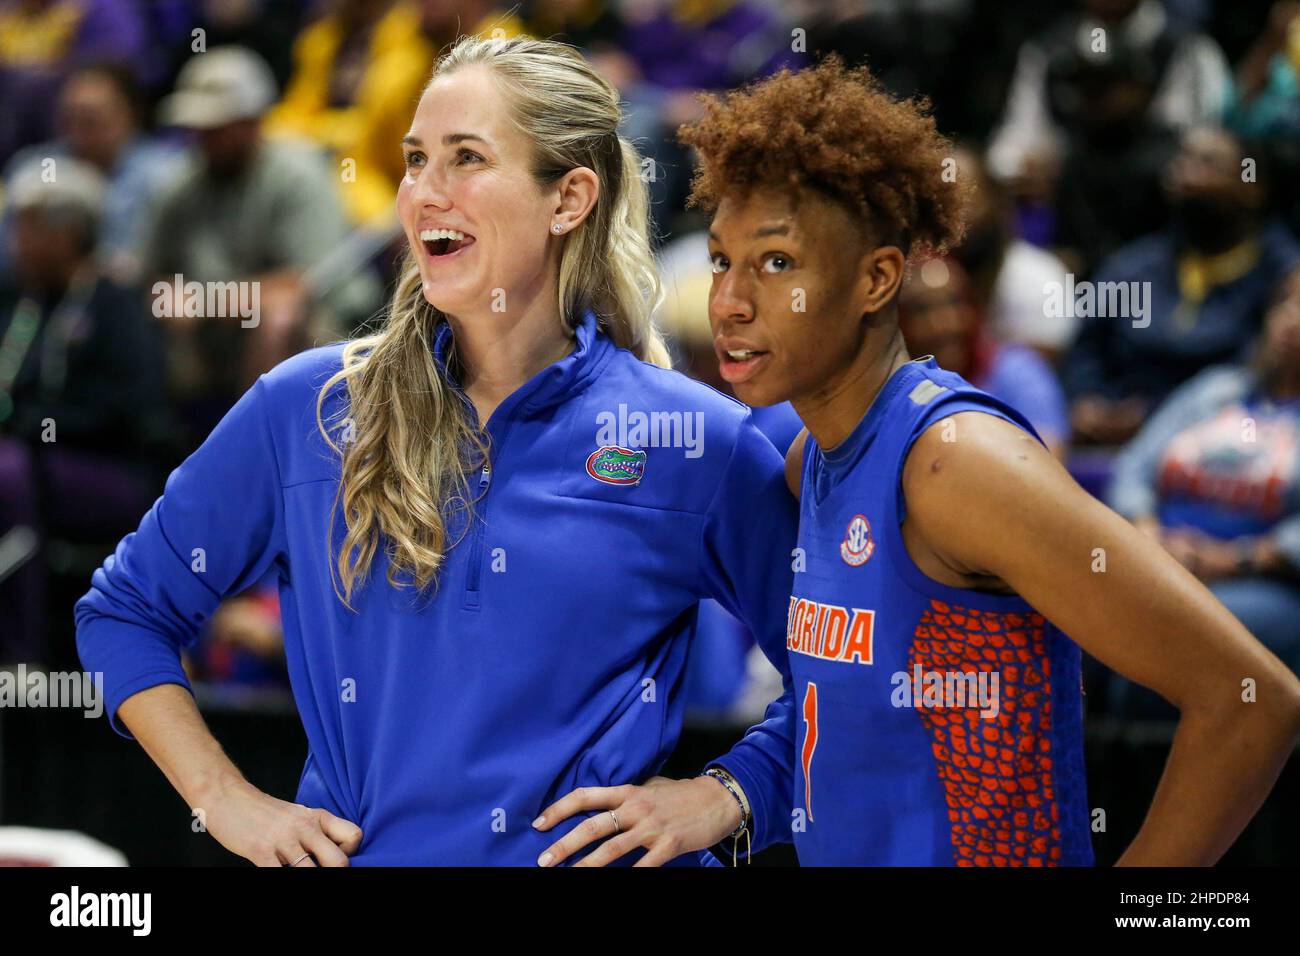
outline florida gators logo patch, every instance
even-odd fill
[[[637,485],[644,476],[647,454],[644,450],[631,450],[615,445],[600,447],[589,456],[586,462],[586,470],[589,476],[601,482],[618,485]]]
[[[864,515],[858,514],[850,522],[840,549],[842,559],[851,566],[857,567],[866,563],[875,551],[875,544],[869,523]]]

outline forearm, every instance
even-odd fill
[[[126,725],[192,809],[197,811],[203,829],[230,851],[260,866],[295,866],[311,858],[318,866],[344,866],[359,847],[364,834],[356,825],[321,808],[311,808],[269,796],[248,782],[233,764],[207,728],[189,691],[175,684],[161,684],[136,693],[118,707],[117,718]]]
[[[1300,726],[1292,677],[1290,688],[1283,680],[1260,688],[1257,702],[1236,704],[1216,711],[1187,710],[1180,721],[1170,755],[1149,812],[1137,836],[1117,863],[1122,866],[1206,866],[1214,864],[1230,847],[1267,797],[1292,749]]]
[[[787,684],[783,694],[769,705],[764,722],[755,726],[730,751],[707,764],[725,769],[734,777],[743,791],[753,818],[751,838],[755,853],[777,842],[789,842],[794,785],[794,702],[792,685]]]
[[[243,775],[225,753],[206,725],[190,692],[177,684],[161,684],[132,695],[118,708],[118,719],[126,726],[189,806],[195,808],[203,807],[210,797],[232,783],[245,781]]]

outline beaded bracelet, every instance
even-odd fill
[[[752,845],[749,830],[751,814],[743,789],[731,774],[722,767],[710,767],[700,776],[708,776],[713,778],[726,788],[737,802],[741,812],[741,821],[737,828],[727,836],[733,840],[733,867],[737,865],[737,854],[739,838],[743,833],[747,843],[746,859],[748,864],[750,851]]]

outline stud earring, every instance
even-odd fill
[[[560,223],[555,223],[552,227],[552,232],[557,235],[563,232],[563,227]]]

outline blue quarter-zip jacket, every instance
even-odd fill
[[[163,494],[97,571],[75,610],[79,653],[86,671],[103,673],[107,713],[115,731],[131,737],[115,713],[125,698],[160,683],[189,686],[178,658],[220,602],[270,574],[278,578],[288,670],[310,748],[295,801],[356,822],[365,834],[353,865],[533,865],[541,852],[582,817],[544,834],[530,827],[540,810],[576,787],[639,783],[656,773],[679,739],[683,710],[682,680],[701,598],[712,597],[745,622],[785,677],[785,694],[730,752],[714,762],[733,772],[754,804],[754,850],[790,838],[794,721],[784,631],[798,508],[784,485],[782,457],[754,426],[745,406],[682,375],[646,364],[610,342],[589,313],[578,323],[574,352],[535,375],[497,408],[487,424],[491,450],[471,525],[447,555],[435,593],[388,586],[382,548],[348,610],[337,597],[330,569],[346,531],[340,504],[326,545],[341,467],[316,427],[316,397],[325,380],[341,367],[342,343],[308,350],[261,376],[192,455],[170,475]],[[333,387],[322,409],[327,424],[344,416],[345,385]],[[452,332],[444,322],[435,336],[434,357],[444,371]]]

